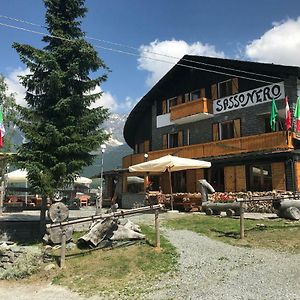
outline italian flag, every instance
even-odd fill
[[[288,101],[288,97],[286,95],[285,100],[285,121],[286,129],[287,131],[291,129],[291,114]]]
[[[3,138],[5,134],[5,129],[3,121],[3,113],[2,104],[0,107],[0,147],[3,147]]]
[[[296,106],[294,114],[295,124],[295,131],[299,132],[300,130],[300,97],[298,97],[297,100]]]

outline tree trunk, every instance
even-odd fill
[[[42,196],[42,199],[40,213],[40,235],[42,239],[45,234],[46,232],[46,219],[47,201],[47,196]]]

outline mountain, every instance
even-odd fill
[[[106,147],[105,152],[103,155],[103,170],[106,171],[123,167],[122,166],[122,157],[123,157],[132,153],[132,149],[126,144],[123,135],[123,129],[128,115],[115,113],[110,115],[110,117],[103,125],[107,133],[111,134],[111,137],[107,143],[106,141]],[[81,175],[87,177],[91,177],[101,173],[101,155],[102,157],[101,149],[93,153],[97,156],[92,165],[87,167],[83,169]]]
[[[122,167],[122,157],[123,157],[132,153],[132,149],[126,144],[123,135],[123,130],[127,115],[114,113],[110,115],[109,119],[102,125],[106,132],[111,134],[111,137],[107,143],[106,141],[106,147],[107,147],[103,156],[103,167],[104,171],[110,170]],[[83,169],[80,175],[87,177],[91,177],[96,175],[101,172],[101,148],[96,151],[92,153],[96,155],[96,157],[93,164]],[[12,143],[17,146],[24,142],[24,137],[22,133],[18,128],[13,128],[14,133],[12,139]]]

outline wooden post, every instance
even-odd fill
[[[64,268],[65,266],[65,262],[66,246],[66,236],[65,227],[63,226],[60,228],[62,229],[61,244],[61,255],[60,264],[60,268]]]
[[[157,250],[160,250],[160,230],[159,225],[160,227],[159,220],[159,211],[157,208],[155,211],[155,228],[156,240],[155,245]]]
[[[2,180],[1,185],[1,189],[0,204],[0,216],[4,215],[3,214],[3,206],[5,194],[5,184],[4,180]]]
[[[240,205],[240,239],[243,239],[244,237],[244,210],[243,203],[241,200]]]

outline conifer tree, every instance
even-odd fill
[[[21,82],[25,86],[27,107],[18,107],[21,117],[18,121],[18,125],[25,135],[27,141],[19,147],[16,158],[18,167],[27,168],[29,181],[33,189],[43,197],[43,209],[41,213],[41,223],[44,223],[44,213],[47,197],[51,197],[56,190],[73,181],[82,168],[91,164],[94,157],[91,152],[97,149],[108,137],[100,126],[108,118],[108,110],[101,107],[91,109],[90,105],[102,95],[90,93],[106,79],[108,69],[95,50],[84,38],[84,34],[81,29],[81,20],[85,15],[87,11],[83,0],[44,0],[46,8],[46,21],[48,33],[42,39],[46,44],[43,49],[38,49],[31,46],[17,43],[13,44],[21,59],[30,70],[30,74],[21,77]],[[101,71],[101,75],[92,79],[89,74]]]

